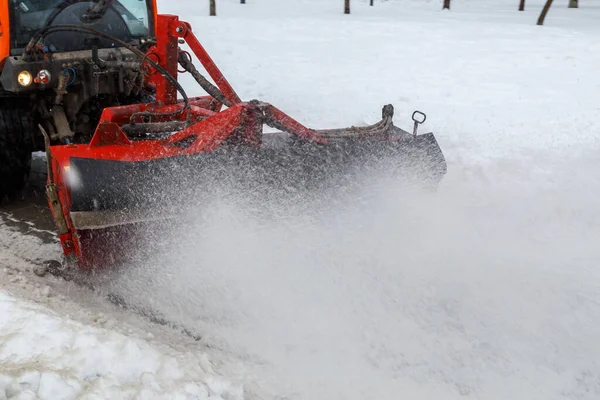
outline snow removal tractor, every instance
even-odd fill
[[[47,161],[46,195],[57,229],[64,254],[82,269],[94,268],[104,263],[106,257],[129,252],[123,239],[130,237],[130,228],[149,222],[160,223],[190,205],[198,205],[211,183],[234,182],[250,189],[257,183],[267,183],[276,191],[311,190],[344,184],[337,179],[343,176],[350,181],[377,164],[390,171],[410,170],[412,175],[436,185],[446,173],[445,159],[433,134],[418,134],[417,127],[426,116],[418,111],[413,114],[414,126],[410,133],[397,127],[392,122],[394,110],[391,105],[383,106],[381,120],[373,125],[339,129],[317,130],[308,128],[271,104],[259,100],[242,101],[192,31],[192,27],[177,16],[158,14],[156,0],[3,0],[0,4],[0,195],[4,198],[18,194],[26,184],[33,152],[45,150]],[[207,94],[189,98],[177,77],[187,72]],[[193,65],[194,58],[199,61],[212,82]]]

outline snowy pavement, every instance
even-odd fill
[[[201,340],[189,338],[179,330],[159,325],[107,301],[104,297],[74,283],[51,277],[41,278],[34,275],[32,269],[38,261],[57,258],[57,243],[44,241],[35,235],[43,234],[33,228],[26,236],[5,216],[0,216],[3,223],[0,227],[0,399],[41,400],[98,399],[253,399],[252,383],[245,385],[239,369],[223,375],[225,356],[211,357],[216,353]]]
[[[158,398],[186,398],[188,387],[205,394],[213,390],[224,398],[274,398],[253,387],[253,380],[291,399],[376,399],[595,400],[600,398],[600,296],[599,283],[600,185],[600,6],[582,1],[577,11],[555,2],[544,27],[534,26],[543,0],[527,0],[527,11],[518,13],[516,0],[452,0],[452,12],[441,12],[441,1],[380,0],[371,8],[366,0],[353,0],[352,16],[341,15],[342,0],[246,0],[218,0],[218,18],[208,18],[207,0],[159,1],[160,12],[182,14],[242,98],[268,101],[315,129],[376,122],[383,104],[395,104],[397,125],[408,128],[412,110],[420,109],[429,115],[423,131],[433,130],[448,160],[449,172],[437,193],[424,196],[399,192],[392,185],[341,207],[301,214],[291,205],[288,217],[256,222],[233,202],[217,201],[208,216],[200,211],[196,229],[166,231],[181,242],[175,254],[164,254],[130,270],[107,286],[135,304],[150,306],[204,336],[200,342],[142,320],[69,283],[30,277],[32,262],[58,256],[58,244],[39,239],[35,231],[20,232],[5,224],[0,230],[0,398],[85,398],[103,387],[106,391],[95,398],[141,398],[155,392]],[[189,77],[182,77],[189,95],[201,94]],[[215,365],[207,367],[205,354]]]
[[[55,400],[84,399],[179,399],[183,400],[200,399],[243,399],[243,389],[215,373],[206,355],[199,353],[176,353],[163,345],[149,344],[142,338],[130,337],[102,327],[102,321],[97,321],[97,326],[86,325],[72,320],[67,316],[50,311],[45,307],[18,299],[0,291],[0,399],[50,399]]]

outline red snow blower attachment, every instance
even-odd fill
[[[391,105],[383,106],[382,119],[374,125],[330,130],[316,130],[307,128],[274,106],[260,101],[242,102],[192,32],[190,25],[171,15],[157,15],[156,20],[156,41],[145,51],[120,41],[121,53],[131,65],[139,62],[145,70],[145,84],[155,88],[155,101],[104,108],[92,138],[87,143],[51,145],[47,135],[48,182],[47,197],[57,224],[64,253],[76,259],[82,268],[92,268],[102,264],[108,253],[115,255],[129,250],[122,245],[123,229],[150,221],[157,222],[192,205],[202,204],[202,193],[210,190],[213,183],[228,183],[251,189],[259,183],[269,185],[271,193],[339,187],[341,176],[348,182],[380,165],[388,171],[410,171],[411,176],[437,185],[447,170],[445,160],[433,134],[417,135],[417,125],[426,119],[422,113],[413,113],[414,131],[410,133],[395,127],[392,122],[394,110]],[[177,80],[177,73],[189,72],[209,96],[188,98]],[[193,64],[191,54],[178,48],[185,41],[217,86],[203,77]],[[78,31],[111,39],[109,35],[78,27]],[[94,54],[92,63],[110,63]],[[264,124],[279,132],[263,133]],[[58,25],[54,30],[69,29]]]

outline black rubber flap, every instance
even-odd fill
[[[157,212],[188,203],[197,204],[202,201],[202,196],[218,188],[230,188],[237,190],[246,190],[262,196],[283,196],[291,192],[331,189],[335,190],[346,185],[359,184],[361,178],[383,172],[396,176],[400,179],[408,178],[436,185],[446,172],[446,163],[440,148],[433,134],[425,134],[399,142],[343,141],[324,146],[307,144],[287,139],[265,139],[265,144],[261,150],[224,148],[212,153],[157,159],[140,162],[129,162],[82,158],[71,158],[71,169],[77,177],[72,184],[72,211],[119,210],[136,210],[150,208]]]

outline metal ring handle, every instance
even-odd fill
[[[418,111],[414,111],[412,115],[412,119],[415,123],[420,124],[424,123],[426,120],[426,114],[422,112],[417,110]],[[419,120],[415,117],[418,116],[422,116],[422,120]]]

